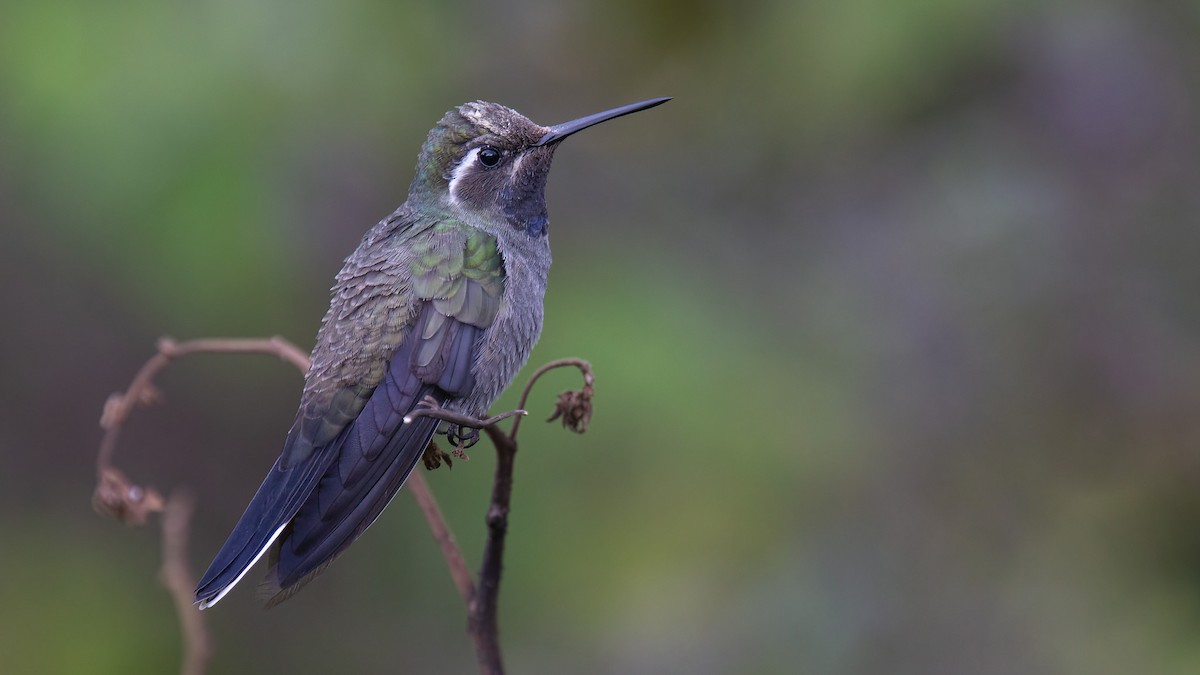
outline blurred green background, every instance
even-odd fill
[[[574,354],[593,361],[598,379],[593,428],[583,437],[534,421],[524,426],[501,607],[502,638],[512,673],[1198,673],[1200,663],[1200,145],[1197,138],[1200,8],[1196,2],[1006,2],[1002,0],[497,3],[52,1],[6,0],[0,15],[0,573],[0,661],[9,673],[171,673],[181,648],[171,602],[156,582],[159,536],[102,519],[89,509],[100,405],[151,354],[156,337],[282,335],[310,347],[335,272],[365,230],[403,201],[419,144],[443,111],[474,98],[505,102],[546,125],[655,95],[676,96],[669,105],[574,136],[558,154],[548,192],[554,253],[545,330],[531,363]],[[472,672],[464,611],[418,511],[403,493],[374,528],[319,580],[277,610],[260,611],[249,583],[206,615],[218,646],[212,672]],[[117,457],[134,478],[163,488],[188,485],[199,495],[190,555],[196,572],[207,564],[279,450],[302,384],[291,367],[266,357],[206,356],[179,363],[162,378],[166,404],[134,416]],[[485,442],[469,463],[427,474],[474,568],[479,560],[493,458]],[[535,421],[576,378],[560,371],[533,394]]]

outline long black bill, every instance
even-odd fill
[[[534,147],[557,143],[570,135],[587,128],[606,121],[622,116],[654,107],[671,100],[671,97],[661,97],[623,106],[577,119],[572,121],[552,126],[546,134],[534,144]]]

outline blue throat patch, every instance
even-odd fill
[[[531,236],[543,236],[547,234],[548,230],[548,216],[544,213],[532,218],[525,223],[525,231]]]
[[[523,199],[516,197],[511,189],[507,187],[501,191],[501,198],[504,214],[509,224],[516,228],[524,231],[531,237],[546,236],[548,229],[548,217],[544,197],[540,190],[534,192],[531,196],[527,196]]]

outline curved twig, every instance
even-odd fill
[[[105,404],[100,423],[105,432],[97,454],[97,468],[99,473],[112,466],[112,459],[122,427],[135,407],[139,405],[150,405],[158,401],[159,395],[153,384],[155,376],[173,360],[195,353],[230,353],[274,355],[297,366],[303,372],[308,371],[309,357],[293,344],[278,336],[265,339],[201,339],[178,343],[168,337],[161,338],[157,345],[158,352],[141,367],[124,393],[113,394]]]
[[[590,391],[594,385],[594,377],[591,365],[588,361],[574,357],[569,357],[555,360],[547,363],[537,369],[530,377],[525,386],[518,404],[518,409],[526,409],[528,397],[534,385],[543,375],[552,370],[564,367],[575,367],[579,369],[584,380],[585,390]],[[516,437],[522,420],[519,416],[514,422],[508,435],[515,442]]]

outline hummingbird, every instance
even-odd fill
[[[270,564],[261,588],[268,607],[285,600],[322,571],[373,523],[404,483],[442,423],[431,416],[408,416],[417,409],[432,406],[480,418],[525,364],[542,330],[544,297],[551,260],[544,192],[554,152],[564,138],[594,125],[667,102],[667,96],[634,103],[544,128],[509,107],[481,100],[448,111],[426,136],[405,203],[369,230],[336,276],[329,308],[319,329],[298,411],[278,458],[195,589],[195,602],[204,610],[221,600],[265,553]],[[444,431],[452,438],[478,438],[478,432],[451,425]]]

